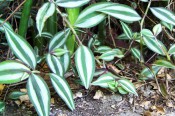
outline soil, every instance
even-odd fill
[[[168,106],[167,105],[168,100],[166,100],[161,96],[157,97],[156,100],[157,100],[155,104],[155,98],[146,98],[145,96],[143,100],[141,100],[141,96],[143,97],[142,95],[138,97],[131,95],[133,94],[125,95],[121,95],[117,93],[113,93],[109,91],[99,88],[93,88],[93,90],[92,91],[88,91],[83,89],[78,91],[74,91],[74,94],[79,93],[79,97],[75,98],[75,102],[76,108],[74,111],[70,111],[67,107],[55,93],[54,96],[54,103],[51,104],[50,115],[51,116],[144,116],[175,116],[175,110],[173,106],[172,107]],[[7,104],[6,111],[4,112],[4,116],[33,116],[37,115],[33,107],[29,108],[25,105],[27,104],[22,104],[18,107],[15,103],[11,101],[11,102]],[[94,96],[96,91],[94,91],[95,89],[101,92],[102,94],[99,99],[94,99]],[[151,92],[155,94],[156,94],[155,90]],[[152,97],[154,95],[148,94]]]

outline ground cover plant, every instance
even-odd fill
[[[0,84],[8,86],[13,84],[17,85],[24,82],[26,85],[27,92],[20,92],[16,91],[9,93],[10,99],[18,99],[19,96],[27,94],[31,102],[40,116],[48,116],[50,111],[50,101],[51,97],[50,90],[48,86],[49,81],[45,78],[49,78],[51,85],[70,110],[75,110],[75,105],[72,91],[66,79],[69,78],[65,76],[67,72],[73,72],[75,79],[75,83],[82,85],[85,89],[89,89],[93,86],[99,86],[115,93],[126,94],[130,93],[139,96],[135,87],[134,83],[137,82],[154,81],[155,82],[159,92],[163,97],[167,98],[169,90],[168,83],[174,81],[173,77],[167,77],[168,72],[175,69],[174,60],[175,49],[174,38],[174,28],[175,23],[174,2],[170,0],[163,1],[149,0],[108,1],[104,0],[99,1],[81,0],[51,0],[39,1],[27,0],[21,1],[5,0],[0,2],[2,5],[0,13],[2,14],[0,18],[1,45],[10,47],[8,57],[0,62]],[[120,74],[119,69],[123,70],[126,66],[121,62],[125,62],[128,58],[130,62],[133,62],[139,66],[138,73],[132,78],[125,76],[127,75]],[[15,9],[11,11],[7,10],[7,14],[3,13],[3,7],[11,7],[15,6]],[[163,78],[159,79],[157,75],[161,69],[166,74]],[[5,98],[0,104],[1,111],[3,112],[5,105]],[[42,71],[42,67],[47,67],[47,71]]]

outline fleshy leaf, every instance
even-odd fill
[[[20,36],[16,33],[10,29],[6,28],[5,29],[4,27],[5,31],[6,38],[11,49],[16,56],[25,63],[33,69],[35,69],[37,63],[36,60],[36,56],[34,51],[30,44],[22,37]]]
[[[27,89],[28,95],[30,99],[30,100],[34,106],[39,116],[49,116],[50,108],[50,92],[48,87],[45,81],[40,76],[33,74],[32,73],[28,80],[27,85]]]
[[[75,54],[75,60],[76,68],[80,77],[81,80],[86,89],[88,89],[93,78],[93,77],[95,70],[95,61],[94,56],[92,52],[88,47],[81,45],[77,50]]]
[[[57,5],[65,8],[71,8],[80,7],[88,3],[90,0],[57,0],[56,3]]]
[[[42,31],[44,27],[45,22],[48,18],[54,14],[56,8],[54,3],[48,2],[46,3],[44,3],[44,4],[38,11],[36,18],[36,23],[39,34],[41,36]]]
[[[75,105],[74,104],[72,92],[68,84],[64,78],[54,74],[50,74],[51,81],[53,86],[57,93],[63,100],[71,110],[74,110],[75,109]]]
[[[6,60],[8,61],[4,61],[0,63],[0,83],[3,84],[9,84],[19,82],[23,80],[24,80],[29,77],[29,74],[26,72],[30,72],[30,69],[24,65],[20,63],[21,62]]]
[[[52,71],[54,73],[60,76],[64,76],[64,69],[60,60],[60,59],[57,58],[59,57],[56,57],[50,54],[48,54],[46,58],[47,63],[49,67]]]

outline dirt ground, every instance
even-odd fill
[[[52,98],[52,103],[50,111],[50,116],[144,116],[175,116],[175,107],[174,102],[173,100],[170,104],[171,99],[164,99],[161,95],[155,96],[156,92],[155,90],[150,90],[153,89],[148,87],[146,90],[151,92],[147,94],[144,88],[142,88],[144,93],[140,96],[136,97],[131,94],[127,95],[122,95],[115,93],[115,94],[109,91],[103,89],[97,88],[92,88],[94,89],[92,91],[88,91],[83,89],[78,91],[74,91],[74,97],[76,108],[74,111],[70,111],[65,104],[61,100],[58,96],[54,94],[54,98]],[[37,115],[33,107],[31,108],[27,108],[25,104],[21,104],[19,107],[13,102],[12,101],[7,105],[5,113],[4,111],[4,116],[33,116]],[[97,91],[93,91],[96,89],[97,89]],[[144,99],[141,98],[143,97]]]

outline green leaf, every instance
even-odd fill
[[[62,56],[63,55],[68,52],[70,51],[60,48],[57,48],[53,50],[52,54],[58,57]]]
[[[161,24],[167,28],[171,31],[173,30],[173,25],[165,22],[163,21],[161,21]]]
[[[130,81],[125,79],[122,79],[117,82],[121,85],[122,88],[128,92],[135,94],[137,97],[138,95],[134,86]]]
[[[28,94],[23,92],[18,91],[15,91],[11,92],[8,96],[8,98],[16,100],[19,99],[20,96]]]
[[[175,65],[168,61],[164,60],[157,60],[152,64],[154,65],[167,68],[175,69]]]
[[[120,22],[122,26],[122,28],[124,32],[127,37],[127,38],[132,39],[132,37],[133,35],[131,30],[128,25],[121,21]]]
[[[56,3],[57,5],[65,8],[71,8],[80,7],[88,3],[90,0],[57,0]]]
[[[61,55],[60,59],[63,65],[64,70],[66,73],[69,68],[71,60],[70,56],[70,52],[65,53],[62,57]],[[68,50],[66,46],[67,45],[64,45],[64,49],[67,50]]]
[[[4,23],[5,20],[2,19],[0,19],[0,25],[2,25],[2,26],[0,26],[0,30],[1,32],[4,32],[4,28],[7,28],[11,30],[13,30],[12,26],[7,22]],[[3,24],[3,25],[2,25]]]
[[[24,65],[16,61],[13,61],[7,60],[0,63],[0,83],[3,84],[9,84],[19,82],[23,80],[24,80],[29,77],[29,74],[26,72],[30,72],[30,69]]]
[[[1,101],[0,102],[0,113],[4,112],[5,108],[5,102]]]
[[[153,78],[156,74],[157,76],[158,71],[162,68],[159,66],[152,66],[152,67],[150,70],[148,67],[144,68],[141,72],[141,77],[144,78]]]
[[[40,37],[42,32],[42,31],[44,27],[44,25],[47,19],[54,14],[56,8],[54,3],[48,2],[46,3],[44,3],[44,4],[38,11],[36,18],[36,24]]]
[[[54,49],[62,47],[65,43],[70,33],[70,29],[68,27],[68,29],[61,31],[54,35],[54,36],[50,42],[49,45],[49,51],[53,51]]]
[[[161,41],[157,40],[155,39],[157,38],[152,38],[145,36],[144,35],[143,39],[145,43],[148,48],[156,53],[161,54],[159,55],[164,55],[165,57],[166,53],[164,53],[168,51],[167,50],[165,46]]]
[[[107,6],[96,10],[105,14],[107,14],[121,20],[125,22],[130,22],[139,21],[141,18],[136,11],[132,8],[128,6],[123,4],[111,3],[111,5],[107,5]]]
[[[137,58],[140,62],[142,57],[143,58],[141,55],[140,51],[136,48],[131,48],[131,51],[135,58]]]
[[[108,51],[102,54],[102,55],[98,58],[103,60],[106,61],[110,61],[114,59],[114,57],[116,57],[120,58],[124,57],[124,56],[121,50],[117,49],[112,49],[114,50]]]
[[[116,52],[116,55],[115,56],[119,58],[123,58],[124,56],[123,52],[119,49],[117,48],[116,48],[112,50]]]
[[[53,38],[53,35],[50,33],[46,32],[42,32],[40,36],[39,34],[34,38],[46,37],[44,38],[49,38],[49,39]]]
[[[103,87],[104,88],[108,88],[108,83],[115,81],[115,75],[114,75],[111,73],[108,73],[101,75],[97,80],[92,83],[92,85],[97,86]]]
[[[5,32],[6,38],[11,49],[16,56],[25,63],[33,69],[35,69],[37,63],[36,60],[36,56],[33,49],[29,43],[22,37],[17,34],[13,31],[7,28],[3,28],[5,29]]]
[[[121,87],[119,87],[117,88],[120,94],[124,94],[123,95],[128,93],[128,91],[127,91]]]
[[[103,60],[106,61],[112,61],[114,58],[116,54],[116,51],[110,50],[112,51],[108,51],[102,54],[102,55],[98,58]]]
[[[153,32],[155,36],[156,36],[163,31],[162,30],[161,24],[158,24],[153,27]]]
[[[164,21],[173,25],[175,25],[175,14],[171,11],[163,7],[153,7],[151,8],[150,8],[152,13],[158,18],[163,21]]]
[[[97,10],[107,6],[109,6],[112,4],[108,2],[101,2],[103,3],[98,3],[91,5],[82,11],[78,17],[75,23],[76,28],[77,27],[84,28],[90,28],[95,26],[105,19],[106,15],[103,13],[96,12]]]
[[[75,60],[76,68],[80,77],[81,80],[86,89],[88,89],[93,78],[93,77],[95,70],[95,60],[94,56],[92,52],[88,47],[81,45],[77,50],[75,54]]]
[[[52,72],[60,76],[64,76],[64,69],[60,60],[61,59],[59,59],[56,57],[50,54],[48,54],[46,58],[47,63]]]
[[[150,38],[154,38],[154,36],[152,32],[148,29],[142,29],[141,33],[144,34],[142,35]]]
[[[72,92],[68,84],[64,78],[54,74],[50,74],[51,81],[53,86],[57,93],[63,100],[71,110],[74,110],[75,109],[75,105],[74,104]]]
[[[96,50],[95,52],[102,53],[104,53],[111,50],[113,49],[108,46],[99,46]]]
[[[48,87],[45,81],[40,76],[33,74],[32,73],[28,80],[27,85],[27,89],[30,100],[34,106],[39,116],[49,116],[50,108],[50,92]]]
[[[170,54],[175,54],[175,44],[173,44],[170,48],[168,52]]]

